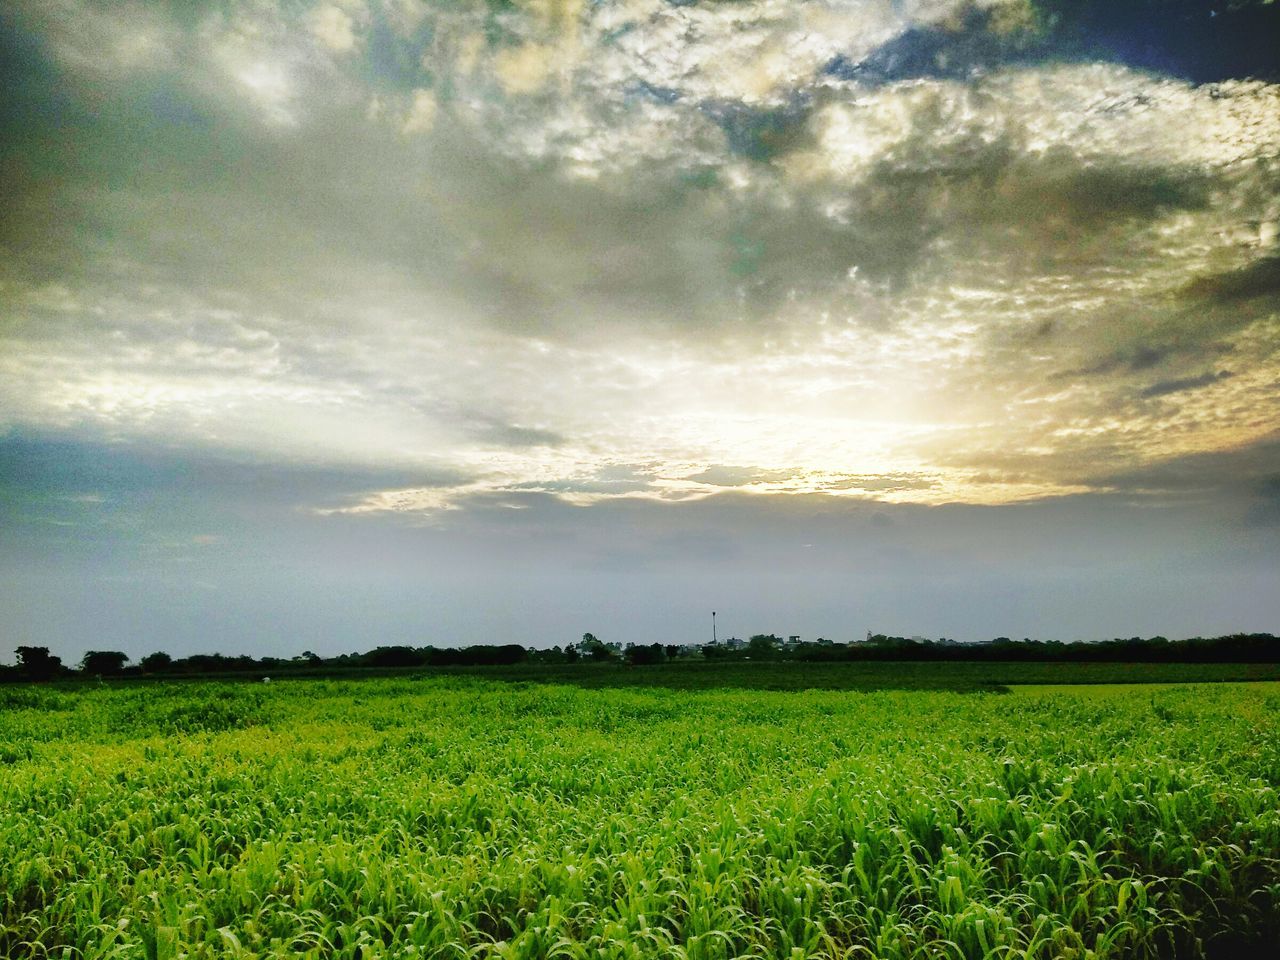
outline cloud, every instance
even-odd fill
[[[519,448],[552,447],[562,446],[568,442],[566,437],[551,430],[501,422],[493,420],[482,421],[482,425],[475,435],[480,440],[503,447]]]
[[[542,493],[596,506],[612,498],[690,499],[732,487],[795,497],[821,490],[855,499],[998,502],[1102,489],[1114,469],[1258,440],[1276,415],[1274,240],[1280,100],[1275,84],[1238,78],[1200,85],[1088,54],[1046,57],[1056,40],[1029,28],[1026,5],[769,3],[675,5],[648,1],[498,10],[485,5],[232,7],[183,20],[149,8],[86,11],[84,37],[74,35],[79,5],[22,6],[24,107],[11,123],[16,189],[5,194],[0,406],[7,426],[388,469],[409,479],[368,485],[312,504],[324,510],[372,499],[385,512]],[[134,57],[117,41],[134,33],[155,38],[154,57]],[[443,487],[415,481],[415,470],[456,476]],[[609,479],[616,464],[644,466],[635,478]]]
[[[1209,300],[1229,304],[1239,301],[1280,295],[1280,256],[1263,256],[1237,269],[1218,274],[1199,277],[1188,283],[1181,291],[1182,295],[1189,298]]]
[[[874,493],[901,491],[926,490],[937,487],[939,483],[938,479],[917,474],[891,474],[854,477],[822,481],[819,487],[822,491],[855,490]]]
[[[328,48],[339,53],[351,51],[356,45],[356,36],[354,30],[354,20],[348,12],[334,4],[324,4],[311,11],[310,20],[312,33]]]
[[[1231,513],[1234,524],[1265,513],[1274,493],[1274,478],[1280,474],[1280,435],[1272,428],[1258,440],[1229,449],[1187,453],[1164,458],[1098,477],[1098,482],[1118,494],[1155,506],[1167,506],[1177,503],[1212,504]]]
[[[1140,395],[1145,398],[1160,397],[1188,390],[1193,390],[1216,383],[1231,376],[1231,371],[1207,372],[1198,376],[1159,381],[1143,389]]]
[[[721,487],[738,487],[756,483],[784,481],[790,479],[800,471],[793,470],[767,470],[759,468],[716,465],[684,478],[690,481]]]
[[[1275,444],[1180,458],[1112,478],[1115,490],[1001,506],[896,504],[815,494],[768,498],[738,490],[687,501],[605,497],[585,508],[546,493],[489,493],[433,517],[383,511],[318,513],[298,506],[331,497],[336,505],[373,488],[410,490],[465,485],[468,479],[327,468],[157,448],[146,444],[11,436],[0,443],[0,520],[6,535],[0,558],[0,594],[13,612],[12,630],[63,655],[109,644],[138,657],[156,650],[291,655],[302,648],[336,653],[377,642],[463,644],[510,636],[531,645],[564,644],[592,628],[622,642],[698,639],[712,607],[723,630],[745,636],[760,630],[854,640],[869,629],[979,639],[1001,634],[1066,639],[1142,634],[1191,635],[1263,628],[1274,618]],[[102,491],[108,502],[37,514],[35,495],[53,499],[89,488]],[[619,465],[609,477],[644,477],[652,465]],[[217,545],[192,543],[211,534],[225,538]],[[218,584],[213,598],[199,584]]]
[[[434,93],[430,89],[420,88],[414,90],[409,108],[401,127],[401,133],[408,134],[429,132],[434,124],[438,108],[438,103]]]

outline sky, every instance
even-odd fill
[[[200,4],[17,0],[0,8],[0,652],[41,644],[73,663],[86,649],[327,655],[387,644],[570,643],[590,631],[608,642],[707,642],[715,609],[720,636],[774,633],[849,642],[869,632],[976,640],[1280,632],[1280,57],[1280,3],[1116,0],[342,0]]]

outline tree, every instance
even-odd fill
[[[49,680],[58,674],[62,668],[61,658],[50,654],[47,647],[18,646],[15,651],[18,662],[18,667],[29,680],[38,681]]]
[[[384,668],[393,668],[421,666],[427,662],[428,658],[424,653],[412,647],[402,645],[378,646],[362,656],[364,666]]]
[[[626,660],[633,665],[646,665],[660,663],[666,661],[666,654],[662,645],[656,642],[649,645],[628,645],[625,651]]]
[[[129,659],[128,655],[118,651],[87,651],[80,664],[81,671],[86,674],[105,676],[119,675],[123,671],[124,665]]]
[[[770,659],[775,656],[780,638],[774,635],[753,635],[750,639],[748,645],[748,651],[752,659]]]
[[[162,651],[158,651],[143,657],[140,661],[140,665],[145,673],[157,673],[167,671],[172,665],[173,661],[170,655]]]
[[[609,661],[617,658],[614,650],[590,633],[584,633],[579,649],[580,653],[595,661]]]

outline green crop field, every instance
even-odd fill
[[[513,683],[456,674],[446,677],[0,688],[0,957],[805,957],[1070,958],[1270,956],[1280,930],[1280,688],[1267,683],[974,691],[689,689]]]

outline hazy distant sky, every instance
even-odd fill
[[[709,640],[712,608],[725,635],[772,631],[845,641],[866,633],[1059,639],[1280,629],[1280,3],[1086,2],[1015,0],[472,0],[184,4],[20,0],[0,9],[0,658],[22,643],[46,645],[73,661],[87,648],[291,654],[366,649],[379,643],[572,642],[585,631],[622,642]]]

